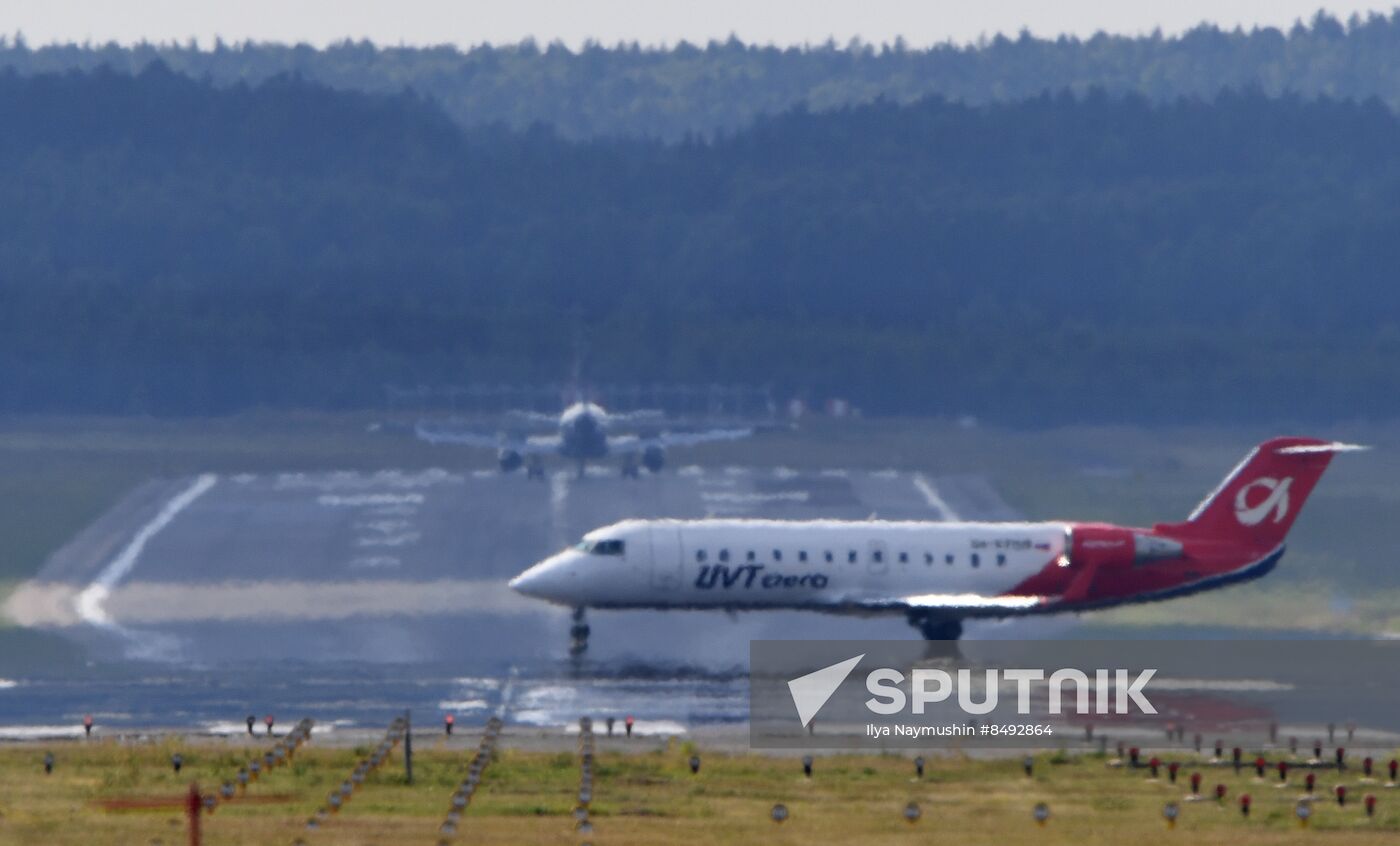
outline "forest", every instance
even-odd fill
[[[932,96],[816,109],[798,105],[710,138],[574,137],[543,124],[462,126],[429,94],[343,90],[288,73],[252,83],[195,79],[157,61],[134,73],[108,68],[41,73],[0,72],[0,412],[215,414],[256,407],[358,409],[383,403],[383,385],[565,379],[582,336],[592,377],[605,381],[659,380],[772,382],[782,394],[845,397],[872,414],[974,414],[1011,424],[1099,421],[1337,420],[1400,413],[1400,121],[1382,100],[1275,94],[1254,86],[1166,99],[1096,88],[977,103]]]
[[[1181,97],[1211,98],[1223,88],[1260,90],[1269,95],[1327,96],[1363,100],[1375,96],[1393,108],[1400,107],[1400,14],[1355,16],[1343,21],[1321,12],[1286,29],[1224,30],[1206,23],[1179,35],[1035,38],[1027,33],[991,36],[969,45],[945,44],[919,49],[903,44],[828,43],[799,47],[746,44],[735,38],[701,45],[587,44],[571,49],[560,43],[415,47],[347,41],[324,48],[271,43],[99,44],[29,44],[20,32],[0,37],[0,65],[28,74],[111,68],[135,74],[157,58],[177,72],[220,85],[256,84],[286,72],[339,89],[396,94],[408,88],[436,101],[457,124],[470,127],[500,123],[519,130],[543,122],[568,139],[621,136],[682,140],[688,132],[706,136],[743,129],[757,118],[802,106],[821,111],[883,99],[905,104],[932,95],[974,104],[1025,99],[1064,89],[1082,95],[1096,87],[1113,94],[1138,93],[1158,103]]]

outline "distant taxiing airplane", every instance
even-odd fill
[[[1335,453],[1364,447],[1299,437],[1268,440],[1256,447],[1182,523],[1160,523],[1149,529],[1088,522],[949,523],[929,522],[726,520],[628,520],[589,532],[578,545],[537,563],[509,583],[517,592],[575,608],[572,653],[587,649],[586,609],[803,609],[851,615],[902,614],[929,640],[959,639],[963,620],[1087,610],[1171,598],[1257,578],[1271,571],[1284,553],[1284,536]]]
[[[754,431],[749,427],[719,428],[696,431],[668,431],[662,428],[669,422],[660,411],[609,413],[596,403],[581,400],[570,405],[558,416],[516,411],[512,416],[527,425],[548,425],[556,429],[553,433],[529,435],[478,432],[436,428],[420,421],[415,427],[416,436],[427,442],[496,449],[501,471],[510,473],[525,465],[528,478],[544,478],[542,456],[556,454],[577,464],[578,476],[583,477],[587,462],[603,460],[612,454],[622,456],[622,475],[636,478],[639,474],[638,463],[654,474],[663,468],[667,448],[748,437]],[[634,426],[647,432],[623,434],[616,431],[619,426]]]

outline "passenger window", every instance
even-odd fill
[[[932,565],[934,558],[933,554],[928,552],[924,552],[924,557],[926,565]]]
[[[807,562],[808,558],[807,552],[804,550],[799,550],[798,557],[800,562]]]
[[[773,551],[773,561],[777,562],[782,560],[782,555],[781,550],[775,549]]]
[[[719,562],[729,562],[729,551],[726,549],[721,549],[719,552]]]
[[[899,552],[899,563],[908,563],[908,556],[907,552]]]
[[[702,563],[706,561],[706,551],[702,549],[696,551],[696,561]]]
[[[1006,562],[1006,557],[1004,554],[998,553],[996,557],[996,562],[998,566],[1003,566]]]
[[[746,560],[749,562],[754,562],[756,559],[756,554],[754,550],[749,550],[746,555]]]
[[[850,550],[848,553],[848,563],[853,564],[857,562],[857,552],[854,550]]]
[[[980,563],[980,559],[978,553],[972,553],[970,557],[970,562],[972,567],[974,568],[978,567]]]
[[[883,552],[877,549],[872,551],[872,560],[877,563],[883,562]]]
[[[954,564],[955,556],[952,554],[945,554],[945,562],[948,566]]]
[[[826,563],[832,563],[834,560],[834,556],[832,552],[828,550],[824,554],[824,559]]]

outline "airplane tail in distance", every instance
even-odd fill
[[[1256,447],[1192,513],[1186,522],[1159,527],[1166,533],[1241,542],[1263,551],[1279,547],[1307,498],[1337,452],[1360,450],[1366,447],[1301,437],[1282,437],[1269,440]]]

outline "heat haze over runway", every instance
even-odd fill
[[[115,719],[137,722],[157,718],[161,700],[185,698],[189,686],[149,686],[152,666],[197,674],[204,682],[281,690],[275,697],[363,703],[350,710],[375,720],[410,689],[421,707],[503,710],[529,722],[569,722],[584,705],[649,702],[653,718],[680,721],[739,720],[745,707],[743,671],[751,638],[909,638],[914,634],[902,618],[853,619],[806,613],[594,612],[590,652],[581,669],[567,664],[568,611],[516,595],[505,583],[527,566],[595,528],[627,517],[769,517],[773,518],[1004,519],[1016,516],[980,476],[943,477],[885,470],[820,470],[688,466],[632,481],[597,467],[582,480],[561,469],[542,482],[492,472],[433,469],[408,472],[212,475],[148,482],[133,491],[52,556],[36,579],[17,590],[6,610],[23,624],[54,628],[80,644],[126,700],[149,703]],[[222,697],[181,708],[194,723],[214,724],[213,708],[241,712],[243,695],[227,690]],[[283,685],[281,669],[325,680],[323,685]],[[140,693],[129,688],[138,667],[146,680]],[[63,683],[41,695],[66,702]]]
[[[101,659],[150,659],[203,665],[268,659],[416,663],[444,660],[472,665],[549,659],[562,655],[568,637],[564,611],[514,595],[505,582],[531,563],[573,542],[590,529],[628,517],[733,517],[891,519],[1005,518],[1011,511],[979,477],[939,478],[891,471],[795,470],[691,467],[633,481],[597,468],[581,481],[560,470],[541,483],[489,472],[447,471],[206,476],[144,484],[53,556],[41,572],[10,604],[24,623],[60,626]],[[842,621],[802,614],[751,615],[599,613],[595,622],[594,660],[647,659],[730,666],[742,662],[748,638],[767,636],[908,636],[903,620]]]

